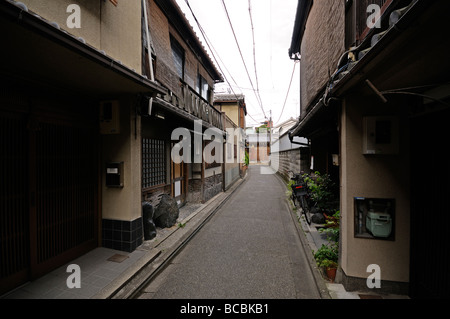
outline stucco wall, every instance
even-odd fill
[[[237,124],[230,119],[227,112],[226,114],[222,114],[225,116],[225,129],[231,134],[227,137],[227,141],[224,154],[224,159],[225,163],[224,167],[225,171],[225,190],[236,181],[240,176],[240,158],[242,158],[243,149],[240,148],[238,140],[237,129]],[[237,110],[237,106],[235,104],[234,108],[230,108],[229,112]],[[237,115],[237,111],[233,113]]]
[[[32,11],[49,21],[58,23],[60,27],[75,36],[84,38],[88,44],[99,50],[104,50],[107,55],[115,59],[120,61],[125,65],[141,74],[141,42],[141,1],[121,1],[117,7],[108,1],[76,0],[23,0],[22,2]],[[70,4],[75,4],[79,5],[81,14],[81,28],[69,28],[67,25],[67,19],[72,14],[71,10],[68,14],[67,9]]]
[[[353,95],[345,100],[342,112],[341,125],[341,211],[342,220],[341,225],[342,256],[341,265],[344,272],[347,276],[362,278],[368,278],[367,267],[372,264],[378,264],[381,269],[381,280],[400,282],[409,282],[410,224],[409,184],[410,174],[409,162],[410,144],[408,136],[409,128],[409,123],[405,107],[401,107],[402,101],[393,101],[387,104],[380,104],[365,96],[359,96]],[[396,200],[395,213],[395,241],[386,240],[355,238],[354,221],[355,215],[354,197],[377,198],[392,198]],[[363,155],[363,116],[384,116],[387,115],[394,115],[398,117],[400,125],[400,151],[398,155]]]
[[[141,129],[140,120],[135,121],[135,116],[132,97],[120,98],[120,134],[102,135],[102,152],[101,169],[103,170],[102,191],[102,215],[103,219],[107,219],[131,221],[141,216],[142,211],[141,206],[141,193],[142,189],[141,184]],[[105,165],[109,162],[124,162],[124,188],[110,188],[105,186]],[[136,130],[138,139],[134,137],[135,124],[137,125]]]
[[[226,114],[236,126],[239,126],[239,106],[235,103],[222,103],[221,108],[222,112],[225,112]]]
[[[301,81],[301,105],[302,111],[301,115],[305,116],[305,111],[307,107],[322,89],[336,69],[339,58],[345,51],[345,2],[338,0],[316,0],[313,4],[307,21],[305,30],[301,45],[301,69],[300,73]]]

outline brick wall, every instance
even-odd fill
[[[345,51],[345,2],[340,0],[318,0],[313,3],[306,25],[306,27],[301,46],[301,101],[302,110],[301,117],[305,116],[307,107],[318,95],[323,90],[331,75],[335,72],[339,58]]]

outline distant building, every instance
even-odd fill
[[[271,148],[272,152],[272,161],[279,161],[273,165],[278,168],[278,173],[288,179],[289,172],[299,173],[302,172],[308,173],[310,168],[310,150],[308,141],[306,138],[294,137],[291,141],[289,134],[291,129],[297,124],[297,119],[291,118],[274,127],[272,130]]]
[[[249,155],[249,160],[250,164],[270,164],[271,144],[271,133],[269,128],[264,128],[260,130],[259,128],[246,128],[247,144],[247,151]]]
[[[245,134],[244,129],[246,125],[245,117],[247,113],[244,95],[224,94],[216,94],[214,97],[214,106],[225,115],[225,128],[227,131],[227,140],[224,153],[225,189],[227,189],[242,176],[244,175],[247,167],[244,167],[245,159]],[[234,135],[232,136],[228,134],[228,130]]]

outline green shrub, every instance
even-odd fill
[[[317,203],[318,208],[325,210],[333,208],[337,199],[336,190],[335,191],[336,185],[331,179],[329,175],[322,175],[320,172],[316,171],[313,178],[308,174],[303,175],[304,179],[308,186],[309,192],[310,190],[312,200]]]
[[[340,224],[340,211],[337,211],[336,213],[331,216],[326,215],[325,218],[326,221],[325,228],[322,228],[318,231],[325,233],[327,237],[328,240],[331,241],[338,242],[339,240]]]
[[[323,261],[327,260],[332,261],[337,263],[338,261],[338,245],[336,242],[335,244],[331,244],[327,245],[323,244],[321,248],[320,247],[314,255],[314,257],[318,265],[320,266]]]

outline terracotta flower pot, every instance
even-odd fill
[[[336,281],[335,280],[336,274],[337,269],[335,268],[326,268],[326,272],[328,279],[332,282]]]

